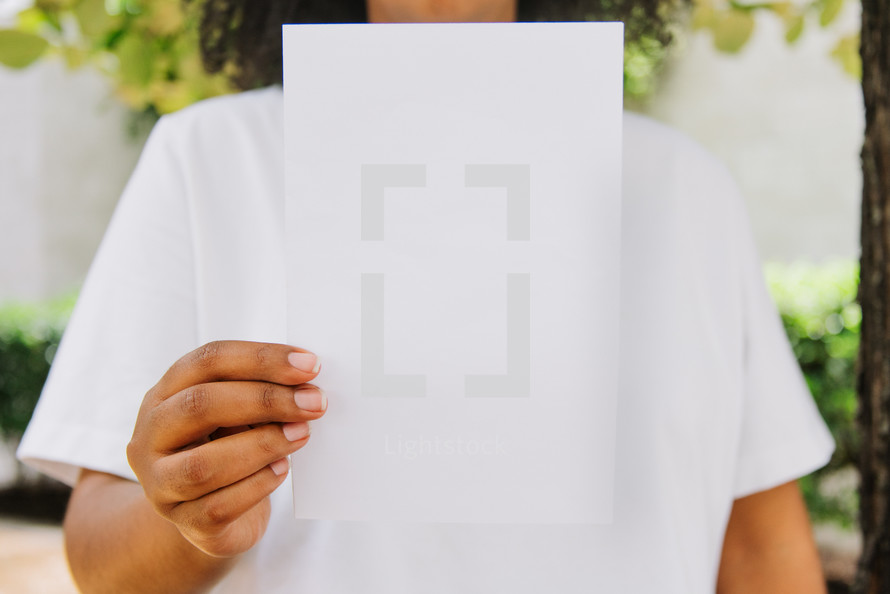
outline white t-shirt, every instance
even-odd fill
[[[621,329],[614,523],[606,526],[440,525],[293,520],[289,480],[273,494],[273,513],[267,534],[218,588],[219,592],[424,593],[650,592],[688,594],[713,592],[725,528],[733,499],[787,482],[826,464],[834,444],[808,393],[764,285],[740,196],[726,171],[696,145],[673,131],[639,116],[625,116]],[[284,276],[282,91],[275,88],[207,101],[159,121],[119,205],[89,275],[36,412],[18,453],[24,461],[71,484],[83,466],[133,479],[125,454],[142,396],[177,358],[199,345],[218,338],[286,342]]]

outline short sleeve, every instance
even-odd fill
[[[789,343],[776,308],[766,288],[761,265],[743,211],[737,218],[743,223],[739,240],[743,295],[744,353],[744,376],[743,413],[733,491],[736,498],[772,488],[805,475],[825,465],[834,451],[834,441],[814,402]]]
[[[17,453],[20,460],[66,483],[74,484],[82,467],[135,479],[126,459],[126,450],[143,396],[175,360],[196,346],[194,265],[187,186],[175,148],[176,122],[167,116],[156,125],[116,209],[85,282],[36,409]]]

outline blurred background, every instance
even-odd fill
[[[861,178],[859,159],[864,124],[858,61],[859,3],[855,0],[799,0],[752,4],[714,0],[696,0],[676,26],[669,51],[655,39],[644,38],[628,46],[625,61],[626,106],[684,131],[725,161],[744,191],[766,277],[813,394],[839,445],[830,466],[802,481],[832,591],[846,591],[861,546],[856,525],[857,489],[854,371],[860,316],[856,300]],[[225,80],[202,75],[192,14],[173,0],[0,0],[0,387],[0,592],[74,592],[66,574],[59,525],[68,490],[21,467],[12,455],[30,415],[79,288],[118,197],[158,116],[228,90]]]

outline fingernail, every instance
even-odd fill
[[[281,476],[287,472],[289,468],[289,463],[287,458],[282,458],[270,464],[270,467],[277,476]]]
[[[283,425],[283,431],[285,436],[288,440],[293,442],[304,438],[308,436],[310,432],[309,424],[305,422],[297,422],[293,423],[288,423]]]
[[[320,366],[317,356],[311,353],[291,352],[288,356],[289,363],[294,367],[306,373],[318,373]]]
[[[300,389],[295,392],[295,401],[298,407],[303,410],[313,412],[320,412],[325,410],[327,405],[327,400],[325,395],[319,388],[312,388],[310,389]]]

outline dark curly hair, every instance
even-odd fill
[[[200,45],[205,68],[210,73],[227,72],[237,88],[244,90],[280,83],[282,76],[281,25],[285,23],[359,23],[367,21],[365,0],[190,0],[197,3],[200,14]],[[668,25],[676,8],[689,0],[518,0],[518,21],[579,21],[583,20],[624,21],[627,37],[630,41],[645,38],[666,46],[670,39]]]

